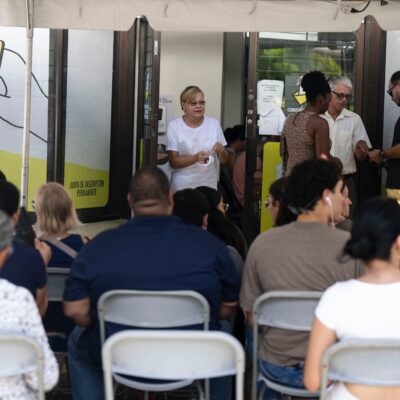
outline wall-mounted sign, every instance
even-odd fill
[[[284,88],[284,84],[282,81],[272,80],[262,80],[257,82],[257,109],[259,116],[259,135],[280,135],[282,131],[285,118],[285,116],[281,109],[282,105],[282,100]]]

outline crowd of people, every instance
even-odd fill
[[[99,234],[90,240],[72,232],[79,222],[71,197],[61,184],[48,183],[40,187],[34,202],[40,236],[30,247],[13,234],[19,217],[19,190],[2,176],[0,181],[0,333],[23,333],[37,340],[45,353],[44,380],[46,391],[55,386],[60,372],[45,331],[48,324],[57,324],[62,310],[48,308],[46,268],[60,267],[71,268],[64,290],[63,314],[72,323],[67,332],[68,366],[74,400],[104,399],[103,375],[97,301],[104,292],[117,289],[148,290],[193,290],[203,295],[210,305],[210,329],[235,334],[249,351],[258,351],[260,372],[270,379],[294,387],[318,391],[321,381],[320,366],[323,353],[334,342],[347,338],[400,338],[400,325],[395,316],[400,280],[400,205],[391,198],[374,198],[359,204],[351,221],[350,208],[355,201],[351,193],[355,168],[354,157],[380,163],[384,157],[392,161],[390,173],[395,174],[399,121],[396,125],[393,148],[369,151],[370,143],[359,117],[345,108],[350,97],[351,82],[343,78],[327,81],[320,72],[314,71],[304,76],[302,84],[307,97],[307,104],[304,110],[288,117],[282,135],[282,151],[285,175],[271,185],[266,203],[275,225],[272,229],[260,234],[249,247],[240,229],[226,214],[228,205],[218,186],[218,162],[225,165],[224,173],[231,183],[244,152],[244,134],[241,126],[227,129],[225,140],[218,122],[206,116],[204,94],[197,86],[189,86],[183,91],[180,99],[184,115],[170,123],[167,147],[173,172],[171,183],[164,172],[156,167],[147,167],[136,172],[130,183],[128,198],[133,217],[122,226]],[[317,308],[311,334],[274,328],[260,330],[260,349],[252,349],[252,308],[259,295],[276,290],[324,292]],[[329,400],[400,398],[400,388],[384,388],[336,382],[329,388]],[[29,373],[22,376],[0,377],[0,399],[35,399],[37,385],[35,375]],[[221,377],[210,381],[212,400],[230,400],[232,393],[231,377]],[[388,94],[400,105],[400,71],[390,79]],[[281,394],[269,388],[264,393],[265,400],[281,399]],[[107,336],[125,328],[118,324],[107,324]]]

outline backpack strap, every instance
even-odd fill
[[[56,247],[60,250],[68,255],[72,258],[75,259],[78,253],[73,249],[72,248],[61,241],[53,237],[46,234],[43,234],[39,239],[47,241]]]

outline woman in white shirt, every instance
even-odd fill
[[[228,160],[228,155],[224,147],[226,143],[224,136],[219,123],[216,119],[205,115],[205,105],[204,94],[201,89],[196,86],[187,86],[180,95],[180,102],[184,115],[170,122],[168,126],[167,135],[167,149],[169,157],[169,161],[172,168],[171,188],[173,192],[187,188],[194,188],[200,186],[208,186],[216,189],[218,178],[218,162],[225,164]]]
[[[398,304],[400,304],[400,272],[399,268],[400,248],[400,206],[394,199],[374,198],[364,203],[356,212],[350,239],[345,246],[344,254],[364,261],[367,266],[366,273],[358,279],[337,283],[329,288],[323,295],[315,312],[316,316],[311,333],[304,375],[304,384],[309,391],[318,391],[320,384],[320,367],[323,354],[328,347],[338,340],[351,338],[368,339],[381,339],[400,338],[400,318],[398,318]],[[367,400],[400,399],[400,387],[378,387],[335,382],[329,390],[328,400]]]
[[[30,292],[25,288],[16,286],[4,279],[0,279],[0,334],[23,334],[35,339],[42,348],[44,353],[44,369],[43,373],[45,390],[47,391],[54,387],[58,380],[59,371],[57,362],[49,346],[48,342],[36,304]],[[38,385],[36,373],[27,373],[25,374],[0,377],[0,400],[32,400],[37,399],[37,393]],[[6,214],[0,211],[0,268],[2,267],[7,257],[12,251],[12,240],[13,224]]]

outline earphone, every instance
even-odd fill
[[[332,206],[332,202],[330,197],[328,196],[326,197],[325,198],[325,199],[327,203],[331,208]]]

